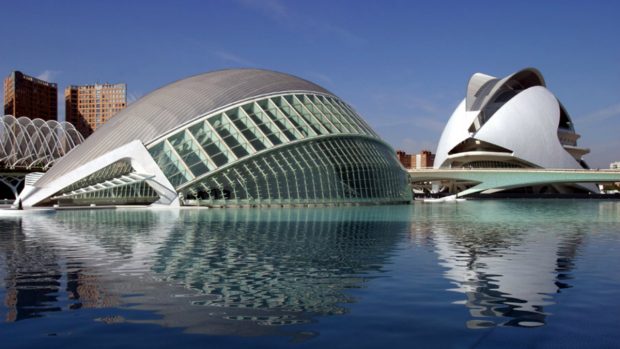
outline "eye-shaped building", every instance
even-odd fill
[[[24,207],[48,205],[133,204],[229,206],[311,205],[318,204],[375,204],[408,202],[411,198],[407,174],[397,160],[393,151],[348,104],[318,85],[290,75],[271,71],[251,69],[232,69],[212,72],[187,78],[163,87],[145,96],[118,114],[57,163],[32,186],[27,187],[20,196]]]
[[[588,167],[582,158],[590,150],[577,146],[577,140],[580,136],[576,133],[570,117],[561,103],[546,87],[544,78],[537,69],[527,68],[501,79],[479,73],[474,74],[468,83],[466,96],[453,113],[444,129],[438,144],[435,160],[435,168],[532,168],[563,169],[582,169]],[[556,186],[539,189],[563,192],[568,191],[595,190],[592,185],[578,186]]]

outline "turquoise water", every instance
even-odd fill
[[[356,348],[397,347],[442,348],[571,348],[609,348],[620,347],[620,202],[579,200],[514,200],[510,201],[472,201],[454,204],[416,204],[409,206],[294,209],[150,210],[145,209],[4,213],[0,217],[0,338],[3,348],[131,347],[136,348],[173,347]]]

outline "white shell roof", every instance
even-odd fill
[[[511,150],[514,157],[545,168],[581,168],[580,164],[564,149],[557,136],[558,126],[560,122],[561,108],[559,101],[545,86],[544,78],[538,70],[533,68],[527,68],[501,79],[478,73],[470,79],[467,96],[456,109],[443,130],[436,153],[435,168],[445,166],[450,151],[461,142],[471,138]],[[518,83],[522,90],[496,110],[479,129],[472,131],[470,127],[480,112],[506,84]],[[469,106],[470,101],[474,102]]]

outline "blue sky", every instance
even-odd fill
[[[327,88],[353,106],[393,147],[412,152],[428,149],[434,151],[445,122],[464,95],[468,79],[475,71],[502,77],[530,65],[542,71],[549,88],[563,103],[572,117],[582,145],[593,150],[585,159],[594,167],[608,167],[609,163],[620,159],[620,7],[618,1],[426,1],[280,1],[276,0],[168,1],[23,1],[0,2],[0,74],[6,76],[14,69],[58,83],[60,91],[70,84],[91,84],[97,82],[127,82],[130,101],[134,100],[158,87],[187,76],[218,69],[236,67],[257,67],[285,72],[311,80]]]

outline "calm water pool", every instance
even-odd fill
[[[356,348],[398,347],[481,348],[509,347],[571,348],[620,348],[620,203],[615,201],[559,200],[514,200],[510,201],[473,201],[455,204],[417,204],[409,206],[304,209],[150,210],[146,209],[5,213],[0,218],[0,333],[2,348],[130,347],[135,348],[173,347]]]

